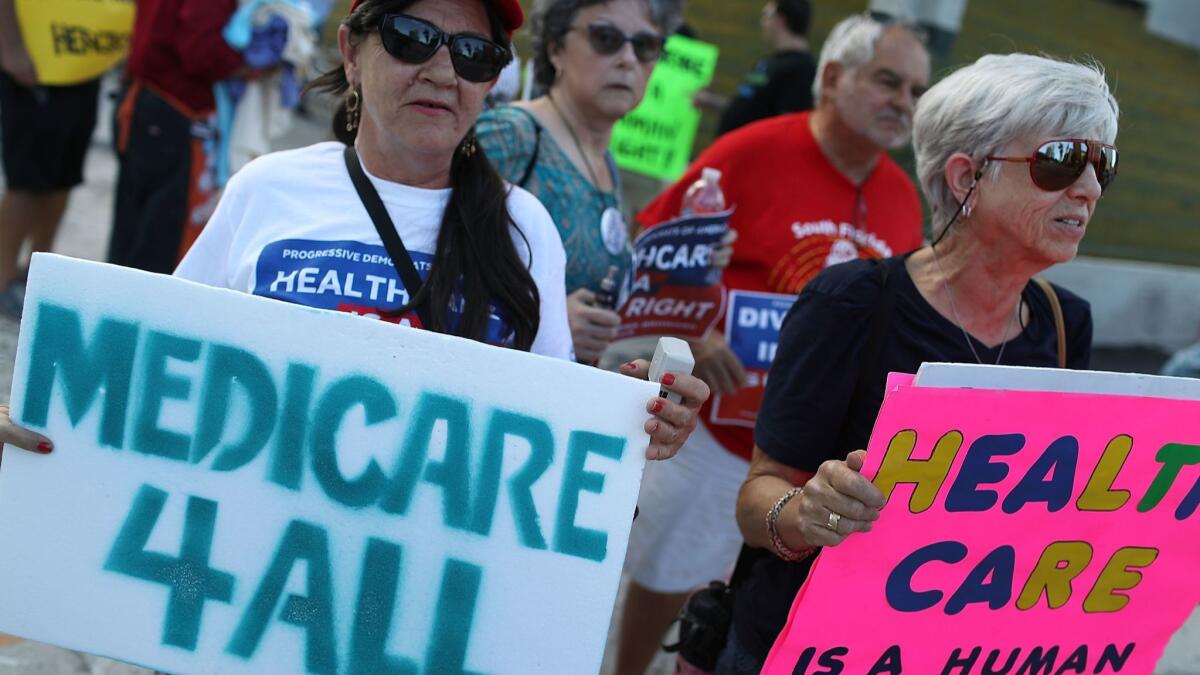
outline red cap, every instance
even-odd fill
[[[499,14],[502,23],[510,34],[520,28],[524,21],[524,13],[518,1],[519,0],[484,0],[492,5]],[[353,0],[349,12],[351,14],[362,4],[363,0]]]

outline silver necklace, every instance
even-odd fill
[[[598,178],[593,168],[589,157],[585,152],[578,136],[572,126],[551,95],[547,94],[547,98],[567,130],[584,164],[592,183],[593,189],[602,194]]]
[[[613,193],[606,193],[601,188],[597,176],[576,132],[551,95],[547,93],[546,97],[567,130],[584,164],[591,182],[589,187],[603,208],[600,219],[600,235],[606,251],[613,256],[625,256],[628,244],[628,230],[619,209],[614,206],[619,203],[619,197]],[[612,173],[611,166],[606,161],[615,192],[616,180]],[[610,195],[614,201],[610,204]]]
[[[957,311],[953,291],[948,282],[948,278],[941,265],[935,247],[930,247],[937,268],[942,278],[942,284],[948,296],[955,324],[959,327],[961,332],[968,347],[978,364],[982,365],[983,363],[969,335],[965,329]],[[1016,310],[1006,326],[1002,339],[1007,337],[1020,312],[1021,306],[1020,297],[1016,305]],[[999,365],[1008,341],[1007,339],[1003,339],[994,365]]]

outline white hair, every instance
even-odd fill
[[[931,211],[935,240],[959,206],[943,172],[949,157],[960,152],[969,155],[981,168],[985,158],[1018,139],[1091,138],[1111,144],[1117,136],[1119,109],[1106,81],[1103,68],[1098,62],[1073,63],[1042,56],[1018,53],[1003,55],[986,55],[941,80],[920,98],[914,118],[913,135],[918,179]],[[985,172],[989,179],[995,177],[997,162]]]
[[[867,63],[873,58],[876,44],[885,27],[883,23],[877,21],[866,14],[855,14],[837,23],[825,40],[820,53],[815,77],[812,85],[813,99],[815,103],[820,103],[822,75],[828,63],[835,62],[842,64],[848,69]]]
[[[885,24],[873,18],[869,14],[863,13],[849,16],[836,24],[822,45],[812,89],[814,103],[819,104],[821,99],[822,77],[826,67],[831,61],[841,64],[847,69],[852,69],[867,63],[873,58],[878,41],[885,31],[892,27],[898,27],[911,32],[924,46],[926,39],[924,31],[914,24],[903,18]]]

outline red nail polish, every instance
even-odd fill
[[[663,402],[660,400],[656,400],[651,407],[650,412],[656,414],[662,411],[663,407]]]
[[[36,448],[37,452],[45,454],[51,452],[53,446],[48,442],[44,441],[37,444]]]
[[[636,367],[634,363],[632,362],[627,362],[622,365],[622,369],[630,370],[635,368]]]
[[[674,384],[676,378],[674,374],[670,373],[667,373],[663,375],[661,383],[668,386]]]

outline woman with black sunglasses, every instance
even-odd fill
[[[473,128],[486,96],[509,57],[510,33],[521,25],[524,16],[517,0],[355,0],[337,35],[344,63],[318,80],[315,85],[343,96],[333,124],[337,141],[260,157],[234,176],[203,233],[175,272],[179,277],[300,304],[361,314],[559,358],[569,358],[572,351],[565,310],[564,253],[557,231],[541,203],[522,189],[509,189],[476,146]],[[682,395],[682,404],[658,397],[647,403],[648,460],[672,457],[694,428],[698,408],[708,396],[708,387],[690,375],[676,374],[663,386]],[[0,410],[0,440],[37,450],[46,442],[12,426],[5,410]],[[639,360],[621,368],[628,375],[646,378],[650,364]]]
[[[951,362],[1084,369],[1089,364],[1092,328],[1089,303],[1064,289],[1038,281],[1033,275],[1075,256],[1100,197],[1116,176],[1118,107],[1100,67],[1023,54],[987,55],[943,79],[923,95],[915,115],[913,136],[919,178],[935,224],[933,245],[879,262],[863,260],[829,267],[808,283],[785,321],[755,431],[755,449],[738,501],[738,523],[748,546],[738,564],[733,625],[717,674],[758,673],[820,546],[836,546],[856,532],[869,531],[884,503],[883,495],[859,472],[889,371],[915,373],[922,362]]]
[[[545,207],[526,191],[506,184],[477,147],[473,128],[485,98],[510,56],[510,38],[525,18],[517,0],[355,0],[337,35],[344,63],[315,81],[314,86],[341,96],[333,127],[337,141],[263,156],[248,164],[231,181],[203,232],[175,273],[182,278],[314,307],[351,312],[559,358],[573,355],[566,314],[563,246]],[[647,402],[648,460],[673,457],[695,426],[697,409],[709,396],[707,385],[691,375],[668,374],[663,387],[682,395],[682,404],[660,397]],[[50,441],[15,426],[0,407],[0,442],[48,453]],[[650,364],[642,359],[622,366],[624,374],[645,379]]]
[[[583,363],[595,363],[614,336],[621,319],[613,310],[596,302],[601,283],[614,267],[619,281],[631,265],[628,229],[624,221],[620,177],[608,147],[614,124],[641,102],[650,75],[662,50],[664,38],[678,23],[678,3],[670,0],[550,0],[534,20],[534,64],[536,85],[546,93],[537,98],[484,112],[478,127],[480,145],[506,179],[532,192],[548,208],[567,250],[568,313],[576,356]]]
[[[343,98],[334,118],[335,141],[268,155],[251,162],[232,178],[210,221],[175,273],[182,278],[314,307],[351,312],[559,358],[570,358],[572,349],[565,308],[564,255],[561,241],[545,208],[526,191],[506,185],[476,145],[474,125],[487,94],[510,57],[510,38],[525,18],[517,0],[355,0],[337,35],[344,63],[313,83]],[[683,395],[681,403],[657,397],[647,403],[648,460],[673,457],[695,427],[697,411],[710,393],[705,383],[687,374],[668,374],[663,387]],[[50,440],[12,424],[6,407],[0,407],[0,443],[44,453],[52,448]],[[650,363],[639,360],[623,365],[623,374],[647,378]]]
[[[358,313],[560,358],[569,358],[573,350],[566,321],[562,245],[546,210],[524,190],[510,189],[476,146],[474,125],[489,91],[511,56],[511,33],[521,25],[524,13],[516,0],[355,0],[337,35],[344,62],[312,85],[342,97],[333,121],[337,141],[264,157],[237,173],[201,238],[179,267],[176,275],[297,303]],[[696,378],[680,375],[671,388],[684,392],[684,403],[652,402],[646,408],[655,415],[645,425],[651,438],[647,458],[671,457],[695,424],[696,408],[708,392]],[[644,378],[647,363],[627,364],[623,371]]]

